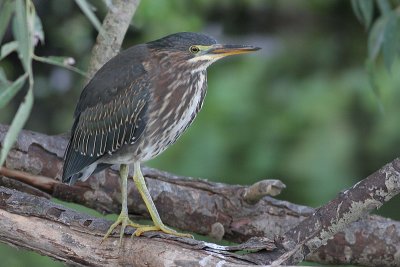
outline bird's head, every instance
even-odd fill
[[[249,53],[259,50],[260,48],[252,46],[240,45],[228,45],[218,44],[215,39],[204,34],[185,32],[176,33],[148,43],[148,47],[162,55],[164,61],[168,61],[191,71],[203,71],[214,62],[227,56]]]

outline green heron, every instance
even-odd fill
[[[146,186],[139,164],[154,158],[177,140],[193,121],[202,106],[207,87],[206,70],[213,62],[226,56],[247,53],[260,49],[252,46],[226,45],[217,44],[213,38],[203,34],[184,32],[170,35],[158,40],[134,46],[122,52],[107,62],[91,79],[82,92],[74,114],[74,121],[71,132],[71,137],[64,157],[65,161],[63,169],[62,182],[72,184],[79,180],[84,181],[92,174],[100,171],[114,164],[120,164],[121,193],[122,197],[122,210],[117,220],[109,229],[104,238],[108,237],[115,227],[121,224],[120,237],[121,242],[126,226],[136,227],[135,235],[139,237],[143,232],[159,230],[176,236],[191,237],[189,234],[179,233],[163,224]],[[129,220],[127,205],[127,181],[129,164],[133,164],[134,168],[133,180],[149,212],[154,225],[139,225]]]

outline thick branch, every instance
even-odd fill
[[[124,238],[122,246],[118,248],[118,238],[110,238],[102,243],[102,234],[110,226],[110,222],[85,215],[53,203],[46,199],[22,193],[18,191],[0,187],[0,241],[10,244],[34,250],[40,253],[71,264],[82,266],[221,266],[248,265],[252,263],[235,254],[227,252],[226,250],[237,249],[231,247],[215,246],[199,241],[188,239],[168,239],[164,236],[158,237],[147,234],[139,238]]]
[[[133,16],[139,4],[140,0],[113,0],[108,12],[103,22],[102,26],[104,31],[97,36],[96,43],[93,47],[88,70],[88,77],[92,78],[96,71],[119,52],[123,40],[126,32],[131,22]]]
[[[208,182],[203,180],[181,177],[149,168],[144,168],[144,173],[152,195],[160,212],[162,219],[168,224],[182,229],[207,235],[212,233],[212,229],[222,229],[224,239],[238,242],[242,242],[253,236],[265,236],[273,239],[276,235],[281,236],[295,226],[301,221],[314,212],[311,208],[300,206],[266,197],[253,204],[247,203],[245,196],[251,187],[233,186]],[[89,179],[87,183],[79,183],[71,188],[49,177],[55,177],[61,168],[64,149],[67,141],[63,137],[57,136],[51,137],[27,131],[23,131],[6,161],[6,168],[22,171],[11,176],[40,188],[50,194],[61,199],[78,203],[101,211],[118,213],[120,208],[117,171],[108,170]],[[375,216],[369,216],[361,221],[353,223],[343,232],[337,234],[308,259],[321,262],[342,263],[357,263],[371,266],[371,259],[382,259],[381,266],[391,266],[400,262],[393,247],[400,247],[400,223]],[[132,183],[129,186],[130,197],[129,210],[131,214],[147,216],[145,207]],[[26,172],[41,177],[37,180],[45,181],[41,186],[30,181],[30,176]],[[0,141],[8,127],[0,125]],[[257,198],[252,197],[251,203]]]

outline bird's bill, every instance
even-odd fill
[[[222,45],[219,44],[211,46],[207,53],[209,55],[219,57],[223,57],[233,55],[244,54],[253,52],[258,50],[261,48],[257,47],[244,45]]]

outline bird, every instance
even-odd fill
[[[113,165],[120,164],[121,196],[121,211],[116,221],[112,224],[102,239],[107,239],[117,226],[121,225],[120,232],[120,243],[123,237],[126,227],[130,226],[136,229],[133,235],[139,236],[148,231],[159,231],[180,237],[193,237],[189,234],[179,232],[167,226],[162,222],[145,182],[141,169],[141,163],[151,160],[164,151],[178,139],[191,124],[202,107],[207,89],[207,68],[216,61],[227,56],[253,52],[261,48],[245,45],[228,45],[218,44],[214,38],[202,33],[180,32],[149,42],[133,46],[119,53],[102,66],[84,88],[75,109],[71,135],[65,153],[62,174],[62,182],[72,185],[78,181],[85,181],[88,177]],[[149,212],[153,225],[142,225],[129,220],[127,204],[127,185],[129,169],[133,164],[133,180]]]

